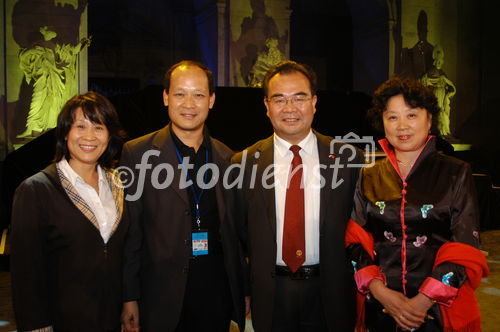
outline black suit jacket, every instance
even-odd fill
[[[320,262],[321,294],[327,326],[332,331],[354,331],[354,287],[350,264],[346,257],[344,245],[345,227],[351,213],[354,189],[360,168],[346,168],[347,160],[354,154],[353,163],[363,164],[361,151],[342,143],[335,141],[330,152],[332,138],[314,132],[317,138],[320,165],[326,165],[327,169],[320,169],[326,185],[320,191]],[[255,330],[259,332],[271,331],[274,299],[276,255],[276,213],[274,188],[265,189],[261,181],[263,172],[273,161],[273,136],[258,142],[244,151],[235,155],[232,162],[243,165],[244,172],[242,189],[238,191],[238,196],[235,209],[238,214],[239,228],[240,235],[244,240],[250,261],[250,278],[252,306],[252,320]],[[339,168],[336,178],[334,168],[329,167],[337,162],[345,167]],[[253,190],[251,186],[252,168],[257,167]],[[332,189],[332,181],[343,181],[338,188]],[[246,150],[246,161],[242,160]]]
[[[123,247],[128,226],[125,210],[119,224],[105,245],[99,231],[71,200],[62,185],[54,163],[47,168],[27,179],[17,188],[13,205],[11,245],[11,271],[13,294],[13,303],[18,331],[24,331],[42,328],[52,325],[56,331],[95,332],[109,331],[120,326],[122,287],[121,280]]]
[[[132,171],[134,179],[126,190],[135,200],[126,197],[126,202],[129,209],[131,224],[125,247],[124,288],[124,301],[138,300],[140,309],[140,323],[142,331],[173,331],[179,321],[184,295],[191,252],[191,209],[187,189],[179,189],[181,174],[169,125],[160,130],[126,143],[122,151],[121,167],[125,166]],[[211,137],[212,160],[218,167],[221,175],[216,186],[216,193],[220,222],[220,232],[226,270],[230,285],[233,302],[233,312],[232,319],[239,324],[240,328],[244,329],[243,259],[234,228],[234,219],[227,213],[226,202],[231,192],[223,189],[222,182],[224,171],[230,164],[230,159],[233,153],[226,145]],[[141,171],[136,167],[143,159],[148,168]],[[167,186],[167,173],[173,173],[172,183]],[[154,187],[152,181],[166,188],[160,189]],[[143,193],[138,195],[137,190]]]

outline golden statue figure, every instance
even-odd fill
[[[450,115],[451,111],[450,104],[450,99],[456,94],[456,88],[452,81],[446,76],[445,72],[441,69],[444,62],[444,52],[441,46],[435,45],[433,52],[433,66],[421,79],[422,83],[432,89],[438,101],[438,105],[441,110],[439,114],[438,128],[442,136],[451,136],[450,123]]]
[[[284,60],[285,60],[285,55],[279,50],[278,45],[279,41],[275,38],[268,38],[265,43],[267,51],[259,52],[255,63],[249,73],[248,86],[253,87],[261,87],[263,78],[268,70],[273,66]]]
[[[54,44],[51,40],[57,36],[57,32],[49,30],[47,25],[39,29],[44,41],[37,45],[29,49],[25,48],[21,49],[19,56],[20,60],[20,66],[25,76],[26,82],[33,85],[33,93],[30,105],[30,109],[26,122],[26,128],[24,132],[16,137],[21,138],[35,137],[56,126],[57,121],[57,117],[64,103],[77,92],[76,83],[76,61],[78,53],[86,46],[90,44],[90,38],[84,38],[77,45],[63,44]]]

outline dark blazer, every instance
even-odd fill
[[[122,287],[121,283],[123,246],[128,226],[127,218],[123,217],[105,245],[99,231],[92,223],[72,202],[62,186],[54,163],[45,169],[24,181],[16,190],[13,206],[11,242],[11,270],[13,293],[13,302],[18,331],[23,331],[36,329],[52,325],[56,331],[104,332],[120,327]]]
[[[257,332],[271,331],[274,299],[276,255],[276,213],[274,188],[267,189],[262,186],[263,171],[273,162],[273,136],[258,142],[247,149],[246,163],[244,161],[243,189],[238,191],[236,210],[238,214],[240,236],[246,240],[246,248],[250,261],[251,308],[253,326]],[[337,181],[344,181],[339,187],[332,190],[331,184],[334,177],[334,168],[321,169],[321,174],[327,185],[322,188],[320,194],[320,262],[321,294],[327,326],[332,331],[354,331],[354,287],[350,264],[346,257],[344,246],[345,227],[351,213],[354,189],[360,168],[338,168]],[[352,155],[349,149],[339,150],[347,145],[336,141],[330,153],[330,143],[333,139],[315,132],[317,139],[320,164],[330,166],[337,162],[344,166]],[[354,150],[355,158],[352,162],[363,163],[360,150]],[[242,164],[243,152],[233,156],[233,163]],[[257,166],[253,190],[251,187],[252,167]]]
[[[124,275],[124,301],[139,300],[140,314],[139,320],[142,331],[174,331],[180,317],[188,273],[189,260],[191,255],[191,209],[187,189],[179,189],[179,182],[181,174],[169,125],[160,130],[126,143],[122,152],[121,167],[125,166],[132,170],[135,178],[125,192],[135,195],[140,181],[143,185],[142,195],[136,200],[130,201],[126,198],[131,220],[131,225],[126,244]],[[216,185],[216,193],[220,222],[220,232],[226,270],[230,285],[233,302],[233,311],[232,318],[243,330],[245,319],[243,280],[243,259],[234,227],[234,220],[226,211],[226,201],[231,192],[224,190],[222,183],[223,175],[230,162],[232,151],[218,140],[211,138],[212,162],[218,165],[220,173],[219,180]],[[168,172],[174,171],[172,183],[163,189],[155,189],[150,178],[159,164],[170,164],[172,169],[160,172],[157,180],[161,184],[165,181]],[[150,155],[147,161],[151,166],[143,178],[135,165],[141,163],[144,153],[153,151],[156,155]]]

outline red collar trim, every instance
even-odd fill
[[[389,142],[386,138],[382,139],[381,139],[377,142],[379,143],[391,164],[398,174],[400,178],[404,181],[407,177],[403,177],[400,171],[395,154],[394,150],[391,146]],[[433,135],[428,135],[427,141],[425,143],[424,147],[420,152],[411,168],[408,173],[409,174],[410,174],[414,166],[430,140],[436,136]]]

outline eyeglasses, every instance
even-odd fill
[[[312,98],[307,96],[301,95],[295,95],[290,97],[278,96],[268,98],[268,101],[276,107],[281,108],[288,104],[290,101],[290,104],[295,106],[297,107],[301,107],[305,105],[305,103],[311,99]]]

